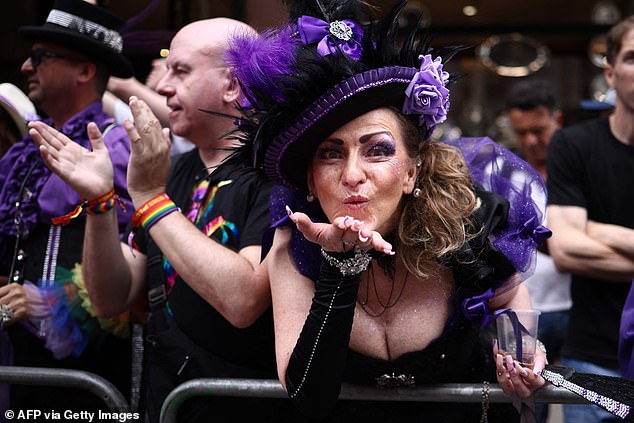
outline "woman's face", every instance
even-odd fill
[[[375,230],[384,235],[389,233],[396,227],[402,206],[402,195],[411,193],[414,187],[416,172],[416,161],[408,156],[405,142],[402,135],[401,125],[394,112],[386,108],[371,111],[349,122],[337,130],[318,146],[308,170],[308,185],[330,221],[340,216],[351,216],[364,222],[370,229]]]

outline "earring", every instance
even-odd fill
[[[413,197],[418,198],[421,196],[422,192],[422,190],[421,189],[417,187],[418,183],[416,180],[415,185],[415,187],[412,193]],[[417,162],[416,166],[419,170],[422,165],[422,159],[419,157],[417,161]],[[418,177],[418,170],[417,172],[417,179]]]
[[[306,200],[311,203],[315,200],[315,198],[312,192],[309,192],[306,197]]]

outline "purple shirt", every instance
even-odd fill
[[[79,195],[56,175],[45,166],[38,149],[28,134],[24,139],[13,145],[0,161],[0,247],[5,247],[7,237],[13,238],[17,231],[14,220],[19,193],[23,182],[25,187],[21,201],[22,219],[20,233],[23,238],[38,224],[50,224],[50,218],[70,213],[81,201]],[[130,151],[129,141],[124,128],[120,126],[115,126],[108,129],[104,141],[113,162],[115,191],[120,197],[126,208],[117,207],[120,234],[123,232],[134,210],[126,188],[126,174]],[[83,147],[90,149],[91,145],[85,128],[89,122],[95,122],[102,132],[115,121],[103,112],[101,101],[96,101],[64,123],[60,131]],[[52,119],[46,119],[45,123],[52,125]],[[24,181],[30,171],[30,176]]]

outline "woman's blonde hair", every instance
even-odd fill
[[[404,206],[398,227],[398,239],[401,256],[407,269],[421,278],[426,275],[425,270],[430,261],[442,261],[446,256],[459,250],[463,245],[477,234],[477,229],[474,225],[473,217],[477,202],[472,180],[466,164],[460,152],[453,147],[441,142],[421,139],[420,132],[410,120],[397,111],[396,114],[402,123],[403,135],[411,157],[415,157],[420,162],[415,188],[420,189],[420,196],[408,195],[404,200]]]

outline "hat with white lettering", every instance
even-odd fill
[[[104,63],[111,71],[112,75],[125,78],[133,75],[133,69],[131,64],[123,54],[123,40],[121,34],[116,30],[124,24],[123,20],[104,9],[82,0],[56,0],[44,24],[40,26],[24,26],[17,31],[22,37],[31,40],[48,41],[58,43],[67,48],[73,49],[96,61]]]

